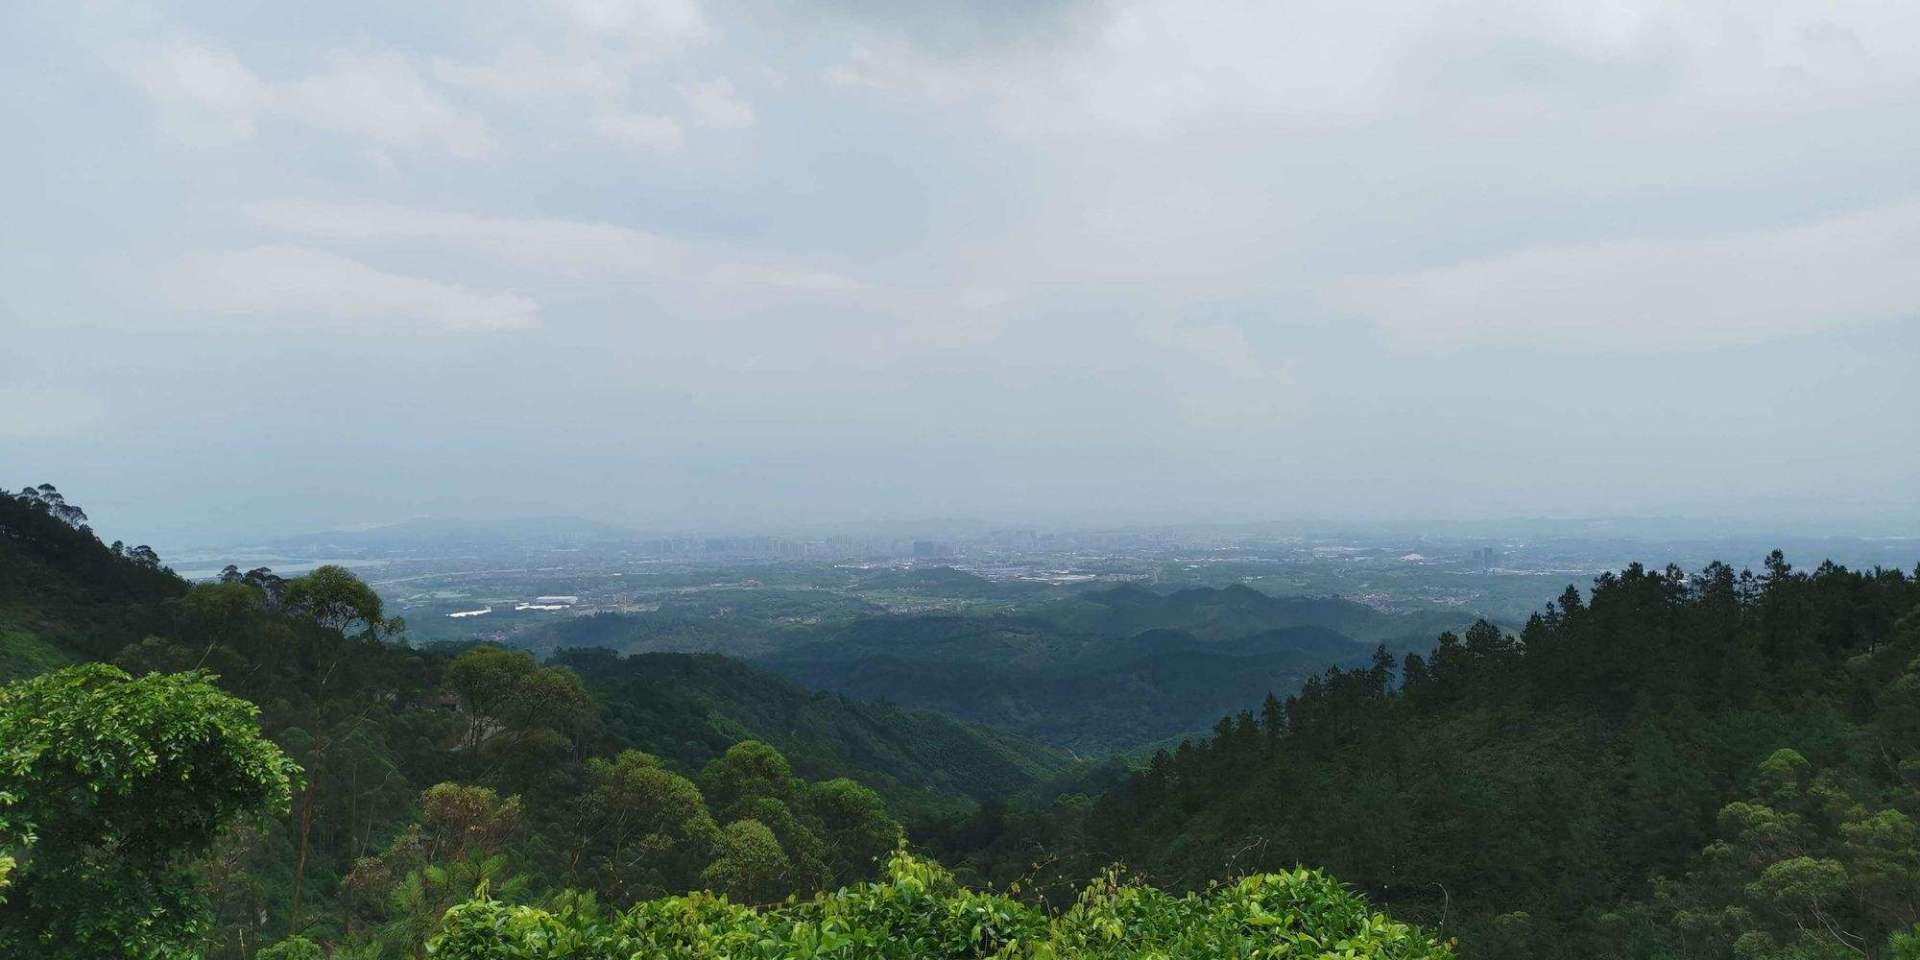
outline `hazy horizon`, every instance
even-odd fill
[[[1273,522],[1421,524],[1528,517],[1676,517],[1755,532],[1920,535],[1920,111],[1920,7],[1794,0],[1724,10],[1656,3],[1266,4],[1107,0],[982,5],[560,0],[538,6],[191,8],[109,1],[0,11],[0,119],[13,134],[0,162],[9,211],[0,232],[0,481],[58,484],[111,540],[231,542],[420,517],[582,516],[650,531],[759,532],[946,518],[1041,527]]]
[[[1294,542],[1367,544],[1379,549],[1391,544],[1486,542],[1616,544],[1623,546],[1622,562],[1698,564],[1710,559],[1752,566],[1770,549],[1785,549],[1795,565],[1813,565],[1828,558],[1851,566],[1889,565],[1902,569],[1920,562],[1920,534],[1893,532],[1897,525],[1832,525],[1686,517],[1508,517],[1179,519],[1026,523],[977,517],[870,517],[858,520],[787,521],[759,526],[635,526],[588,517],[564,515],[422,516],[304,530],[258,531],[226,536],[201,529],[153,540],[165,559],[185,555],[201,565],[210,560],[236,561],[235,548],[267,549],[288,556],[305,556],[338,535],[385,553],[402,543],[464,543],[505,545],[508,541],[600,543],[769,538],[792,543],[858,543],[903,545],[922,540],[962,545],[1010,544],[1027,535],[1075,540],[1116,538],[1115,543],[1256,544]]]

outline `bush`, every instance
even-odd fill
[[[321,948],[305,937],[294,936],[262,949],[255,955],[255,960],[325,960]]]
[[[443,933],[430,948],[437,960],[610,960],[639,956],[675,960],[914,960],[981,958],[1044,960],[1206,960],[1221,957],[1342,957],[1357,960],[1452,960],[1452,949],[1415,928],[1370,911],[1364,900],[1317,870],[1258,875],[1200,894],[1176,896],[1109,875],[1090,886],[1072,909],[1057,918],[1005,896],[966,890],[935,864],[902,853],[892,858],[887,879],[765,909],[743,906],[704,892],[644,902],[625,912],[603,913],[588,898],[567,898],[553,911],[478,898],[449,910]]]

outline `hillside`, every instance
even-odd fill
[[[1484,623],[1422,655],[1327,672],[1287,701],[1225,717],[1212,738],[1156,755],[1145,770],[1093,805],[985,812],[926,836],[937,852],[966,875],[1004,883],[1019,875],[1055,892],[1095,865],[1118,859],[1175,888],[1196,888],[1230,873],[1302,862],[1323,866],[1369,892],[1399,915],[1461,938],[1467,955],[1494,957],[1678,956],[1756,960],[1886,954],[1888,941],[1920,918],[1920,655],[1920,581],[1896,571],[1792,570],[1776,552],[1757,576],[1716,564],[1694,575],[1635,567],[1599,578],[1589,597],[1571,588],[1512,636]],[[1044,878],[1032,878],[1040,838],[1053,838]]]
[[[1105,636],[1126,636],[1156,629],[1182,630],[1208,640],[1231,640],[1283,627],[1315,627],[1336,632],[1367,648],[1384,643],[1392,650],[1425,649],[1441,631],[1462,628],[1473,620],[1472,614],[1437,610],[1408,614],[1389,614],[1355,601],[1334,597],[1274,596],[1244,585],[1157,592],[1134,584],[1098,591],[1036,609],[1034,614],[1063,629]]]
[[[162,616],[162,604],[185,593],[187,584],[160,565],[158,557],[146,546],[103,545],[87,525],[85,511],[69,503],[53,486],[45,485],[15,494],[0,493],[0,680],[23,676],[81,659],[107,657],[136,641]]]
[[[1065,770],[1070,760],[1062,753],[930,713],[904,711],[884,704],[807,691],[794,683],[719,655],[641,654],[619,657],[605,650],[572,650],[557,655],[551,662],[576,671],[600,705],[608,734],[621,742],[694,770],[742,739],[760,740],[779,748],[801,776],[817,779],[848,774],[879,791],[897,813],[914,816],[968,806],[973,801],[1006,797]]]
[[[1219,715],[1272,694],[1286,695],[1329,666],[1362,663],[1377,644],[1397,650],[1425,648],[1443,626],[1462,627],[1451,614],[1389,615],[1350,601],[1327,598],[1274,598],[1245,587],[1159,592],[1121,586],[1009,614],[870,617],[807,631],[753,660],[813,688],[940,712],[1089,755],[1121,751],[1207,729]]]
[[[0,498],[0,661],[9,681],[32,676],[107,687],[151,676],[191,685],[202,675],[258,711],[259,730],[303,770],[289,812],[227,835],[206,868],[214,920],[201,947],[215,957],[247,957],[263,942],[295,931],[342,944],[377,931],[380,943],[419,945],[440,914],[490,871],[511,868],[516,889],[580,887],[619,897],[682,892],[729,868],[731,843],[748,843],[759,857],[774,849],[785,866],[766,890],[804,894],[870,876],[899,834],[899,818],[954,812],[1069,772],[1060,754],[944,718],[806,692],[787,681],[724,658],[676,656],[621,658],[579,651],[557,666],[493,646],[421,650],[403,645],[404,623],[384,615],[379,596],[345,570],[326,566],[297,578],[231,570],[216,582],[190,585],[165,569],[149,549],[103,545],[51,488]],[[674,835],[673,855],[627,861],[618,838],[648,817],[670,817],[632,839],[650,851]],[[480,829],[491,852],[481,860],[467,838],[451,846],[427,838]],[[0,906],[0,928],[37,910],[25,893]],[[33,890],[37,868],[24,858],[18,881]],[[48,672],[83,661],[106,661],[75,671]],[[11,852],[0,817],[0,860]]]
[[[1122,750],[1177,734],[1203,729],[1222,712],[1275,691],[1291,691],[1329,664],[1354,661],[1364,649],[1340,635],[1317,628],[1274,630],[1229,644],[1204,642],[1184,632],[1161,630],[1119,639],[1072,639],[971,618],[918,618],[900,621],[867,621],[841,639],[800,647],[757,661],[806,685],[864,699],[883,698],[910,708],[933,710],[1090,755]]]
[[[948,567],[863,571],[832,591],[703,587],[664,595],[649,613],[599,613],[555,621],[518,640],[540,654],[573,647],[602,647],[623,652],[719,653],[742,658],[814,689],[941,713],[1085,755],[1136,752],[1149,745],[1207,730],[1219,715],[1270,694],[1287,695],[1329,665],[1356,665],[1381,644],[1394,653],[1428,649],[1438,633],[1472,623],[1472,614],[1443,609],[1393,614],[1337,597],[1278,597],[1242,585],[1158,591],[1140,585],[1063,587],[1026,581],[994,581]],[[911,612],[885,612],[874,602],[883,596],[905,604]],[[937,612],[915,604],[943,603]]]

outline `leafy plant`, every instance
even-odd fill
[[[1124,880],[1112,871],[1088,888],[1072,909],[1057,917],[1002,895],[967,890],[937,865],[901,852],[892,859],[885,879],[761,910],[706,893],[648,901],[622,913],[605,914],[572,898],[555,910],[509,905],[482,896],[452,909],[430,955],[445,960],[611,960],[642,956],[672,960],[919,960],[978,958],[1045,960],[1208,960],[1226,957],[1337,957],[1355,960],[1451,960],[1452,948],[1417,929],[1371,911],[1362,898],[1317,870],[1251,876],[1207,892],[1176,896]]]
[[[188,870],[190,860],[207,852],[225,827],[243,818],[286,808],[297,767],[259,733],[254,706],[217,690],[204,674],[131,676],[111,666],[89,663],[0,688],[0,847],[10,864],[5,903],[0,905],[0,956],[19,958],[186,957],[209,921],[206,901]]]

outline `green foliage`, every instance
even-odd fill
[[[349,635],[375,640],[400,632],[405,626],[399,619],[384,619],[382,601],[376,592],[348,570],[336,565],[321,565],[305,575],[286,582],[281,600],[289,609],[300,612],[322,626]]]
[[[320,947],[305,937],[295,936],[261,949],[255,956],[255,960],[324,960],[325,955]]]
[[[0,905],[0,955],[11,957],[185,957],[208,921],[205,900],[186,869],[190,859],[207,853],[223,829],[243,818],[286,808],[296,767],[260,735],[254,706],[218,691],[203,674],[151,675],[137,679],[105,664],[73,667],[0,688],[0,846],[14,862],[5,904]]]
[[[1889,952],[1901,945],[1899,930],[1920,915],[1920,849],[1912,819],[1898,807],[1920,807],[1920,790],[1897,790],[1880,798],[1897,806],[1876,809],[1857,795],[1871,783],[1846,784],[1839,770],[1817,771],[1800,752],[1782,748],[1757,766],[1752,784],[1757,796],[1727,804],[1718,815],[1719,834],[1677,876],[1660,879],[1648,903],[1635,908],[1664,947],[1695,955],[1733,955],[1746,960],[1788,960],[1801,957],[1873,955],[1872,943],[1887,930]]]
[[[468,723],[463,745],[472,750],[487,745],[500,751],[524,745],[544,730],[564,730],[576,726],[593,710],[593,703],[574,672],[564,667],[542,667],[528,653],[483,645],[469,650],[452,661],[447,670],[447,685],[458,695]]]
[[[0,625],[0,682],[33,676],[53,670],[70,663],[72,658],[63,651],[30,631],[7,629]]]
[[[1886,955],[1888,960],[1920,960],[1920,924],[1916,924],[1911,930],[1894,932],[1889,939]]]
[[[817,693],[724,658],[570,652],[547,664],[501,648],[427,652],[374,641],[392,634],[372,591],[341,569],[287,581],[259,569],[188,588],[144,548],[102,547],[75,509],[40,488],[0,502],[0,668],[47,674],[0,695],[0,789],[0,956],[250,956],[420,957],[451,915],[444,956],[1063,956],[1444,955],[1313,873],[1222,879],[1316,863],[1355,884],[1400,917],[1444,932],[1486,957],[1911,958],[1920,948],[1920,616],[1895,625],[1920,599],[1914,579],[1895,571],[1793,570],[1776,554],[1760,575],[1631,568],[1553,603],[1516,636],[1481,623],[1397,663],[1400,635],[1335,600],[1276,605],[1253,591],[1105,591],[1032,615],[878,617],[786,633],[822,642],[800,649],[762,638],[788,671],[860,676],[874,693],[1057,733],[1065,722],[1120,742],[1205,723],[1174,708],[1232,704],[1207,738],[1170,746],[1136,774],[1064,764],[1061,755],[948,719]],[[900,841],[896,812],[953,814],[978,799],[979,811],[917,826],[912,835],[971,884],[1013,891],[1059,910],[967,890],[932,864],[902,858],[884,883],[864,885]],[[234,694],[260,705],[259,728],[306,772],[282,818],[243,816],[287,799],[286,759],[254,737],[251,766],[232,759],[256,721]],[[1116,860],[1152,875],[1165,892],[1114,879],[1079,883]],[[88,658],[136,673],[207,669],[223,678],[130,676],[105,666],[46,672]],[[1368,631],[1384,642],[1371,658],[1344,638]],[[1275,665],[1339,662],[1310,678]],[[1299,680],[1297,697],[1259,699]],[[1029,789],[1033,806],[1001,802]]]
[[[592,880],[595,887],[616,903],[686,889],[704,859],[718,829],[699,790],[690,780],[666,769],[656,757],[628,749],[611,760],[596,758],[588,762],[589,791],[582,797],[580,818],[573,830],[578,839],[568,879],[572,883]]]
[[[1370,664],[1326,671],[1286,701],[1224,717],[1210,737],[1158,754],[1123,786],[1088,805],[991,809],[917,835],[965,876],[1022,884],[1061,904],[1072,878],[1118,859],[1176,888],[1195,889],[1237,872],[1311,862],[1361,886],[1399,916],[1456,934],[1476,955],[1511,958],[1817,956],[1835,951],[1872,957],[1920,916],[1920,855],[1911,838],[1920,807],[1920,620],[1920,582],[1898,571],[1793,570],[1776,553],[1758,576],[1714,564],[1695,575],[1635,567],[1600,578],[1590,596],[1571,589],[1514,636],[1483,624],[1397,663],[1382,650]]]
[[[1290,692],[1328,664],[1361,663],[1378,642],[1398,651],[1472,619],[1461,613],[1395,615],[1339,598],[1275,598],[1243,586],[1159,592],[1136,586],[1086,591],[1070,598],[1046,584],[987,581],[956,570],[924,569],[868,573],[835,589],[905,591],[899,601],[924,607],[929,588],[944,598],[996,595],[1033,604],[1012,612],[1003,603],[963,604],[969,611],[883,615],[878,609],[788,610],[779,590],[729,591],[704,589],[664,601],[661,611],[644,614],[605,614],[554,621],[530,638],[536,648],[601,647],[619,651],[700,650],[745,657],[813,688],[940,713],[1086,754],[1123,750],[1204,729],[1220,712],[1244,706],[1271,691]],[[801,763],[798,743],[780,742],[777,746]],[[836,596],[834,591],[810,590],[809,597]]]
[[[504,896],[513,896],[526,887],[528,879],[515,873],[504,848],[522,826],[523,812],[519,797],[503,797],[485,787],[440,783],[421,794],[422,820],[408,828],[379,855],[359,860],[345,882],[356,895],[349,919],[366,928],[365,941],[392,955],[418,956],[446,910],[484,884]]]
[[[873,845],[883,839],[890,850],[902,833],[873,792],[846,780],[814,785],[792,777],[783,757],[763,743],[740,743],[702,772],[714,805],[694,782],[667,769],[658,758],[634,750],[588,761],[586,791],[567,804],[572,816],[548,823],[557,837],[526,836],[528,814],[519,797],[502,797],[491,788],[442,782],[420,796],[421,819],[401,833],[383,853],[358,860],[347,878],[349,927],[363,932],[345,940],[400,956],[418,956],[448,907],[484,886],[493,897],[510,901],[539,886],[538,861],[565,860],[553,873],[568,886],[586,887],[597,898],[619,905],[703,887],[724,891],[739,902],[760,903],[814,894],[836,881],[853,882],[871,876],[880,864]],[[727,818],[724,827],[716,825],[715,812]]]
[[[792,864],[772,830],[758,820],[742,819],[729,823],[719,834],[715,843],[717,855],[714,860],[701,874],[701,882],[705,887],[722,892],[736,900],[749,903],[777,900],[782,879],[793,870]]]
[[[716,844],[725,822],[753,819],[773,835],[789,868],[760,884],[770,899],[870,877],[901,830],[876,796],[855,782],[817,790],[807,781],[851,775],[921,806],[960,807],[966,794],[1016,791],[1063,762],[1052,753],[940,718],[811,694],[777,678],[718,658],[604,663],[597,692],[611,702],[602,707],[572,669],[494,647],[452,654],[374,642],[392,631],[365,585],[341,569],[286,581],[265,569],[225,571],[216,581],[188,586],[138,550],[114,552],[54,514],[37,493],[30,499],[0,497],[0,653],[31,648],[33,672],[67,659],[110,659],[131,673],[209,668],[225,690],[259,704],[262,731],[306,770],[284,818],[241,824],[180,861],[180,881],[156,889],[165,912],[211,960],[239,960],[294,934],[334,952],[384,951],[389,958],[417,952],[445,909],[484,880],[498,897],[580,885],[618,904],[692,889],[721,854]],[[795,775],[716,822],[692,777],[729,748],[763,730],[800,750]],[[19,860],[4,895],[22,909],[22,884],[40,877],[42,864],[8,842],[0,855]]]
[[[762,740],[780,751],[800,776],[810,779],[851,777],[881,793],[892,811],[905,816],[956,812],[976,801],[1007,797],[1071,766],[1066,754],[931,713],[908,712],[887,705],[808,691],[780,677],[719,656],[651,653],[618,658],[604,650],[575,650],[556,655],[553,663],[575,669],[600,704],[610,732],[624,743],[686,769],[697,769],[743,739]]]
[[[756,909],[703,893],[644,902],[625,912],[608,914],[570,901],[557,910],[512,906],[483,897],[453,908],[431,955],[442,960],[607,960],[641,956],[666,960],[906,960],[985,958],[1044,960],[1210,960],[1227,957],[1325,956],[1372,960],[1447,960],[1452,950],[1419,930],[1369,910],[1364,900],[1319,872],[1305,870],[1252,876],[1202,894],[1176,896],[1119,879],[1111,873],[1085,891],[1071,909],[1057,918],[1005,896],[968,891],[933,864],[903,854],[892,859],[886,879],[775,907]]]
[[[1372,647],[1327,624],[1387,633],[1379,624],[1397,619],[1355,603],[1333,600],[1281,600],[1244,588],[1186,590],[1167,597],[1136,587],[1095,593],[1076,600],[1015,614],[870,617],[814,629],[755,661],[814,688],[944,713],[1086,754],[1118,751],[1203,729],[1223,712],[1255,702],[1269,691],[1293,691],[1329,664],[1362,663]]]
[[[148,547],[104,546],[84,523],[84,513],[65,501],[49,484],[10,495],[0,490],[0,632],[14,635],[0,644],[0,668],[13,671],[0,679],[23,676],[79,659],[106,659],[126,644],[139,641],[155,615],[157,605],[185,590],[185,583],[166,569]]]

